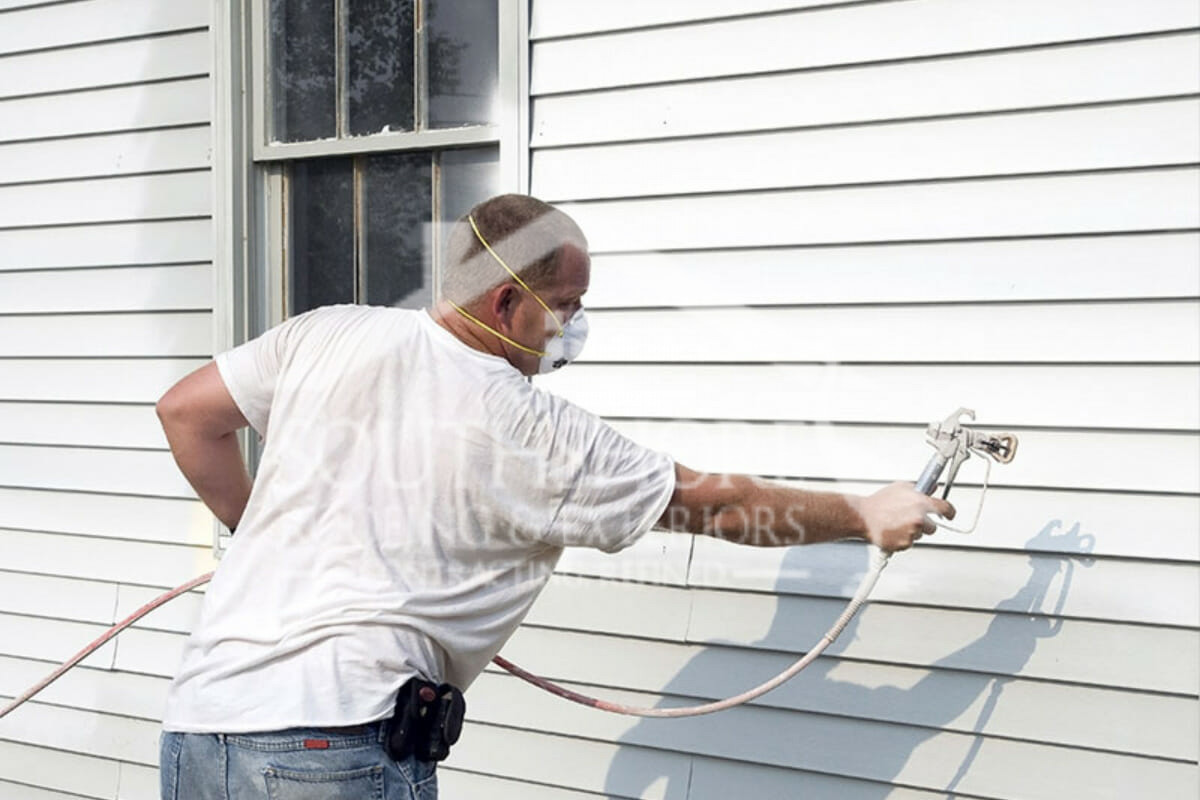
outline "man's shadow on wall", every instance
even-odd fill
[[[791,800],[798,798],[849,800],[883,800],[896,788],[888,782],[899,776],[916,748],[963,715],[983,698],[981,709],[972,722],[961,721],[953,728],[975,738],[952,775],[943,786],[928,788],[952,799],[976,758],[994,709],[1003,701],[1003,686],[1020,675],[1042,639],[1057,635],[1076,560],[1090,566],[1094,537],[1080,534],[1079,524],[1064,532],[1060,521],[1052,521],[1027,542],[1030,574],[1014,595],[999,603],[984,634],[929,666],[923,677],[910,686],[860,684],[837,676],[838,656],[858,634],[859,617],[850,624],[830,651],[791,681],[787,691],[795,698],[819,698],[813,712],[785,712],[787,717],[819,715],[815,725],[802,725],[800,731],[821,731],[821,718],[850,716],[868,722],[900,723],[874,726],[867,740],[855,740],[843,726],[830,728],[830,738],[845,737],[843,741],[821,741],[817,750],[849,750],[852,758],[870,762],[856,781],[820,777],[821,764],[806,764],[792,775],[775,771],[770,781],[740,784],[743,794],[756,800]],[[652,796],[679,800],[725,796],[738,785],[733,778],[719,780],[723,787],[703,786],[704,776],[691,775],[688,786],[670,785],[671,775],[679,775],[644,749],[675,742],[680,751],[708,752],[718,759],[743,725],[729,725],[718,715],[700,718],[708,727],[683,730],[677,720],[641,720],[618,740],[625,745],[613,760],[607,774],[605,793],[619,797],[640,797],[652,789]],[[730,657],[725,648],[713,648],[698,655],[662,689],[664,695],[694,696],[696,685],[728,684],[733,695],[765,677],[729,676]],[[865,570],[867,548],[841,546],[846,553],[836,563],[844,575],[829,577],[853,587]],[[785,739],[799,762],[814,742],[797,737],[794,724],[771,730],[768,725],[750,731],[765,742]],[[812,548],[793,548],[784,559],[780,575],[812,573]],[[771,649],[791,640],[783,613],[777,613],[768,634],[758,643]],[[757,746],[753,743],[735,748],[735,760]],[[753,781],[755,763],[737,772]],[[797,652],[813,643],[796,642],[787,646]],[[840,608],[821,623],[822,630],[834,621]],[[828,555],[819,560],[827,570]],[[829,771],[844,774],[835,764]],[[963,665],[984,665],[964,670]]]

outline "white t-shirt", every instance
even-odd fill
[[[201,617],[188,641],[167,701],[164,728],[171,731],[240,732],[360,724],[390,716],[398,688],[413,674],[467,688],[518,626],[567,545],[618,551],[649,530],[665,509],[674,488],[673,460],[639,446],[571,403],[533,387],[505,360],[470,349],[421,311],[339,305],[303,314],[215,359],[221,376],[245,418],[266,440],[252,494],[228,551],[205,595]]]

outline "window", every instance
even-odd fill
[[[527,171],[527,9],[526,0],[244,0],[214,5],[213,34],[219,49],[216,72],[217,110],[214,119],[217,251],[216,348],[221,350],[255,336],[286,317],[322,305],[348,302],[423,307],[433,302],[444,227],[476,203],[502,191],[524,191]],[[255,442],[247,441],[248,459],[256,463]]]
[[[443,228],[482,199],[504,190],[521,191],[518,142],[520,11],[518,0],[245,0],[249,5],[246,57],[251,174],[247,190],[255,218],[247,223],[252,243],[246,298],[256,319],[245,332],[252,335],[285,317],[325,304],[351,302],[422,307],[433,301]]]

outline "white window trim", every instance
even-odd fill
[[[530,179],[529,0],[499,0],[499,82],[501,117],[496,125],[382,134],[354,139],[280,144],[266,141],[265,42],[251,48],[250,33],[263,30],[264,0],[211,0],[212,103],[213,278],[212,343],[214,353],[225,351],[249,338],[251,331],[281,323],[285,314],[282,236],[283,161],[309,157],[409,149],[431,150],[486,144],[500,147],[499,179],[501,191],[527,193]],[[219,555],[229,537],[225,527],[213,518],[214,551]],[[247,451],[252,433],[246,430],[242,450]],[[254,307],[265,301],[266,309]]]

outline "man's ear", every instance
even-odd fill
[[[518,287],[511,283],[505,283],[493,290],[490,300],[490,308],[497,322],[505,327],[510,327],[514,313],[520,299]]]

